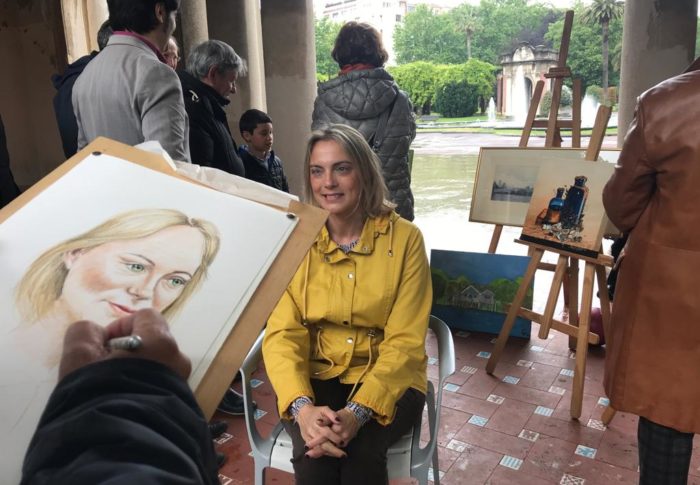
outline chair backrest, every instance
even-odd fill
[[[437,473],[437,435],[439,428],[439,419],[443,388],[447,378],[455,372],[455,359],[453,339],[449,327],[437,317],[431,315],[429,325],[437,340],[439,375],[436,391],[432,383],[428,382],[428,392],[426,398],[426,404],[428,408],[428,422],[430,429],[430,438],[425,447],[420,448],[420,426],[414,427],[412,442],[407,446],[404,438],[394,446],[407,448],[403,450],[389,449],[388,466],[390,470],[398,468],[390,462],[400,459],[400,455],[410,454],[410,475],[418,479],[420,484],[426,484],[428,471],[431,461]],[[254,417],[255,411],[252,404],[251,376],[257,369],[262,356],[263,331],[258,338],[241,366],[246,426],[255,464],[255,484],[260,485],[264,484],[264,468],[270,466],[287,471],[292,471],[291,463],[288,461],[291,456],[290,440],[279,422],[267,437],[263,438],[257,430]],[[440,485],[436,477],[435,483]],[[401,465],[406,473],[405,467]]]

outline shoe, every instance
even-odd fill
[[[216,452],[216,455],[217,467],[220,468],[223,466],[227,459],[227,455],[223,454],[225,453]]]
[[[215,421],[208,424],[209,429],[212,439],[215,439],[221,436],[228,428],[228,423],[224,421]]]
[[[217,409],[219,411],[231,415],[240,416],[245,414],[244,401],[242,395],[229,388],[226,392]],[[257,403],[253,400],[253,410],[257,409]]]

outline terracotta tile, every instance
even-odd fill
[[[569,464],[574,456],[573,452],[576,447],[574,444],[559,439],[541,435],[528,454],[520,470],[525,475],[535,476],[541,479],[550,481],[555,483],[559,483],[560,479],[569,467]]]
[[[506,399],[491,417],[486,425],[487,428],[493,429],[510,435],[517,436],[522,430],[525,424],[532,415],[537,406],[512,399]]]
[[[443,407],[441,413],[438,434],[438,445],[444,447],[466,423],[471,416],[472,415],[452,409]],[[427,436],[428,428],[427,424],[427,420],[425,420],[426,425],[421,431],[426,433],[425,439]]]
[[[586,479],[586,485],[635,484],[639,483],[639,474],[635,471],[629,470],[625,468],[614,466],[597,460],[592,460],[582,457],[574,456],[574,458],[570,463],[567,473]]]
[[[463,386],[459,389],[459,393],[474,397],[481,399],[485,399],[501,381],[497,378],[489,375],[480,369],[477,373],[471,376]]]
[[[444,392],[442,402],[443,408],[451,408],[468,413],[490,418],[497,409],[500,405],[489,402],[483,399],[479,399],[458,393],[450,393]]]
[[[613,465],[636,471],[638,466],[638,452],[636,434],[632,434],[626,433],[614,428],[609,428],[605,431],[596,455],[596,459]]]
[[[528,450],[532,447],[533,443],[519,438],[484,427],[467,424],[453,437],[457,440],[484,448],[504,455],[508,455],[522,459],[527,455]]]
[[[486,481],[501,460],[502,455],[476,446],[469,446],[454,463],[450,469],[441,480],[441,484],[450,485],[477,484],[486,482]]]
[[[535,476],[527,475],[522,472],[522,469],[517,471],[501,466],[497,466],[491,475],[485,483],[485,485],[549,485],[555,482],[545,480]]]
[[[504,383],[500,383],[491,391],[495,394],[508,398],[514,399],[532,404],[545,406],[554,409],[559,402],[562,396],[555,394],[518,385],[512,385]]]
[[[602,406],[600,412],[596,412],[598,405],[599,396],[586,394],[584,393],[582,401],[582,408],[579,420],[585,426],[590,418],[597,419],[599,420],[602,414]],[[572,419],[570,414],[571,400],[571,394],[569,390],[563,395],[552,416],[553,417],[567,421]]]
[[[566,441],[575,445],[580,444],[594,448],[598,448],[604,433],[603,431],[587,427],[581,422],[574,420],[567,421],[550,417],[546,417],[538,415],[533,415],[523,428],[538,432],[542,435],[553,437]]]
[[[534,363],[528,370],[528,371],[522,378],[518,385],[546,391],[552,386],[559,373],[561,368],[539,363]]]

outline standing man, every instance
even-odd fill
[[[693,434],[700,432],[700,302],[695,292],[700,284],[700,211],[697,206],[700,187],[700,64],[700,58],[684,73],[661,83],[639,96],[635,117],[626,136],[616,171],[604,189],[603,201],[610,220],[630,237],[619,261],[619,268],[605,370],[605,388],[614,409],[639,415],[638,436],[640,471],[640,485],[673,485],[686,483],[693,446]]]
[[[82,148],[98,136],[105,136],[127,144],[133,145],[150,140],[158,141],[174,160],[189,161],[188,126],[180,84],[176,74],[166,63],[162,53],[176,27],[176,17],[180,0],[108,0],[109,18],[114,32],[104,50],[85,69],[74,85],[73,105],[79,129],[78,149]]]
[[[178,71],[182,87],[186,109],[190,122],[190,146],[193,163],[204,166],[214,167],[238,176],[245,176],[244,164],[238,154],[238,149],[230,131],[225,108],[230,103],[229,96],[236,93],[236,79],[247,72],[246,63],[234,50],[230,45],[218,40],[208,40],[195,47],[187,56],[186,71]]]

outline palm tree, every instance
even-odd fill
[[[453,10],[453,14],[452,17],[458,30],[465,34],[466,39],[467,55],[468,59],[472,59],[471,48],[471,44],[473,35],[478,28],[478,22],[474,6],[463,4]]]
[[[621,17],[623,13],[624,3],[619,0],[594,0],[587,10],[584,18],[588,23],[601,25],[602,31],[602,72],[603,104],[607,101],[609,66],[609,25],[610,21]]]

